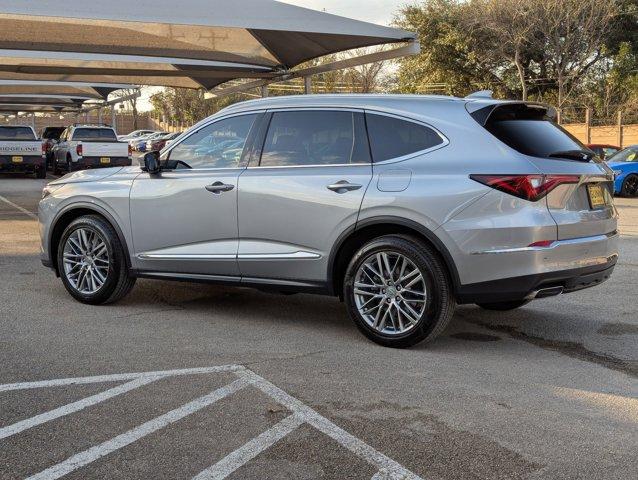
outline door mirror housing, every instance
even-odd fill
[[[157,174],[161,171],[161,167],[157,155],[153,152],[149,152],[144,155],[144,166],[143,170],[151,174]]]

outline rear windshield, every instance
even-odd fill
[[[26,127],[0,127],[0,140],[37,140],[33,132],[30,128]]]
[[[43,130],[42,134],[42,138],[45,139],[52,139],[57,140],[59,139],[61,134],[64,130],[66,128],[62,127],[48,127]]]
[[[493,109],[484,126],[487,130],[505,144],[523,154],[537,157],[575,159],[581,159],[576,152],[589,153],[589,158],[583,158],[588,161],[594,155],[588,148],[568,132],[557,124],[548,116],[546,108],[537,108],[524,105],[507,105]],[[485,113],[480,110],[471,115],[478,121]],[[485,107],[489,109],[494,107]]]
[[[73,140],[80,141],[118,141],[114,131],[112,129],[104,128],[79,128],[75,130],[73,136]]]

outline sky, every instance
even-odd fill
[[[414,3],[414,0],[278,0],[286,3],[321,11],[325,10],[328,13],[339,15],[355,19],[384,25],[388,25],[392,22],[395,12],[402,6],[407,4]],[[148,98],[160,88],[146,88],[143,89],[139,107],[141,111],[147,111],[153,108]]]

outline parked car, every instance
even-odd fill
[[[603,160],[605,160],[612,155],[621,150],[622,148],[614,145],[606,144],[590,144],[586,146]]]
[[[193,127],[159,155],[146,153],[143,168],[116,168],[72,174],[47,185],[39,206],[44,264],[56,271],[71,296],[87,304],[105,304],[121,299],[140,277],[232,284],[288,292],[313,292],[341,297],[357,327],[369,338],[385,346],[403,347],[436,338],[452,318],[456,304],[475,303],[488,310],[511,310],[532,300],[592,287],[610,278],[617,259],[617,212],[613,205],[613,171],[553,121],[552,108],[533,103],[500,101],[481,97],[464,98],[392,95],[314,95],[263,99],[233,105]],[[199,155],[196,146],[224,142],[228,147]]]
[[[141,129],[143,130],[136,130],[125,135],[120,135],[117,137],[119,141],[127,142],[130,140],[146,135],[153,133],[154,133],[154,130],[147,130]]]
[[[142,153],[147,151],[147,141],[152,140],[159,139],[167,134],[167,132],[154,132],[154,133],[140,137],[140,138],[132,141],[132,149],[138,152],[142,152]]]
[[[147,140],[146,147],[146,152],[157,152],[161,151],[164,147],[181,134],[181,132],[173,132],[175,133],[166,134],[159,137],[159,138]]]
[[[47,169],[53,166],[53,147],[59,140],[61,134],[65,129],[65,127],[51,126],[47,126],[42,129],[40,136],[43,142],[43,145],[46,157],[46,165]]]
[[[37,138],[35,132],[31,126],[0,126],[0,172],[19,172],[34,173],[37,178],[46,178],[46,162],[45,153],[42,141]]]
[[[87,125],[79,124],[68,127],[61,135],[59,142],[53,147],[54,159],[54,168],[57,173],[94,168],[117,166],[131,166],[131,152],[127,144],[117,140],[115,130],[111,127],[100,125]]]
[[[638,145],[632,145],[611,156],[607,161],[610,168],[612,168],[615,174],[614,191],[616,194],[624,196],[638,196]]]

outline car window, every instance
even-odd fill
[[[378,162],[408,155],[434,147],[444,142],[440,135],[432,129],[423,125],[389,116],[366,113],[366,120],[372,153],[374,162]]]
[[[262,166],[291,166],[350,164],[370,163],[369,152],[366,140],[364,120],[361,113],[341,111],[299,111],[277,112],[273,114],[266,138],[260,164]]]
[[[0,140],[14,141],[27,140],[37,140],[33,132],[30,128],[26,127],[0,127]]]
[[[169,152],[168,161],[175,164],[175,168],[232,168],[239,167],[244,146],[252,126],[257,118],[257,114],[249,114],[229,118],[218,121],[201,129],[188,137],[178,144]]]
[[[104,128],[79,128],[74,131],[73,136],[73,141],[116,141],[117,139],[115,133],[112,129]]]
[[[608,158],[607,161],[612,162],[638,162],[638,148],[627,148],[620,151]]]

